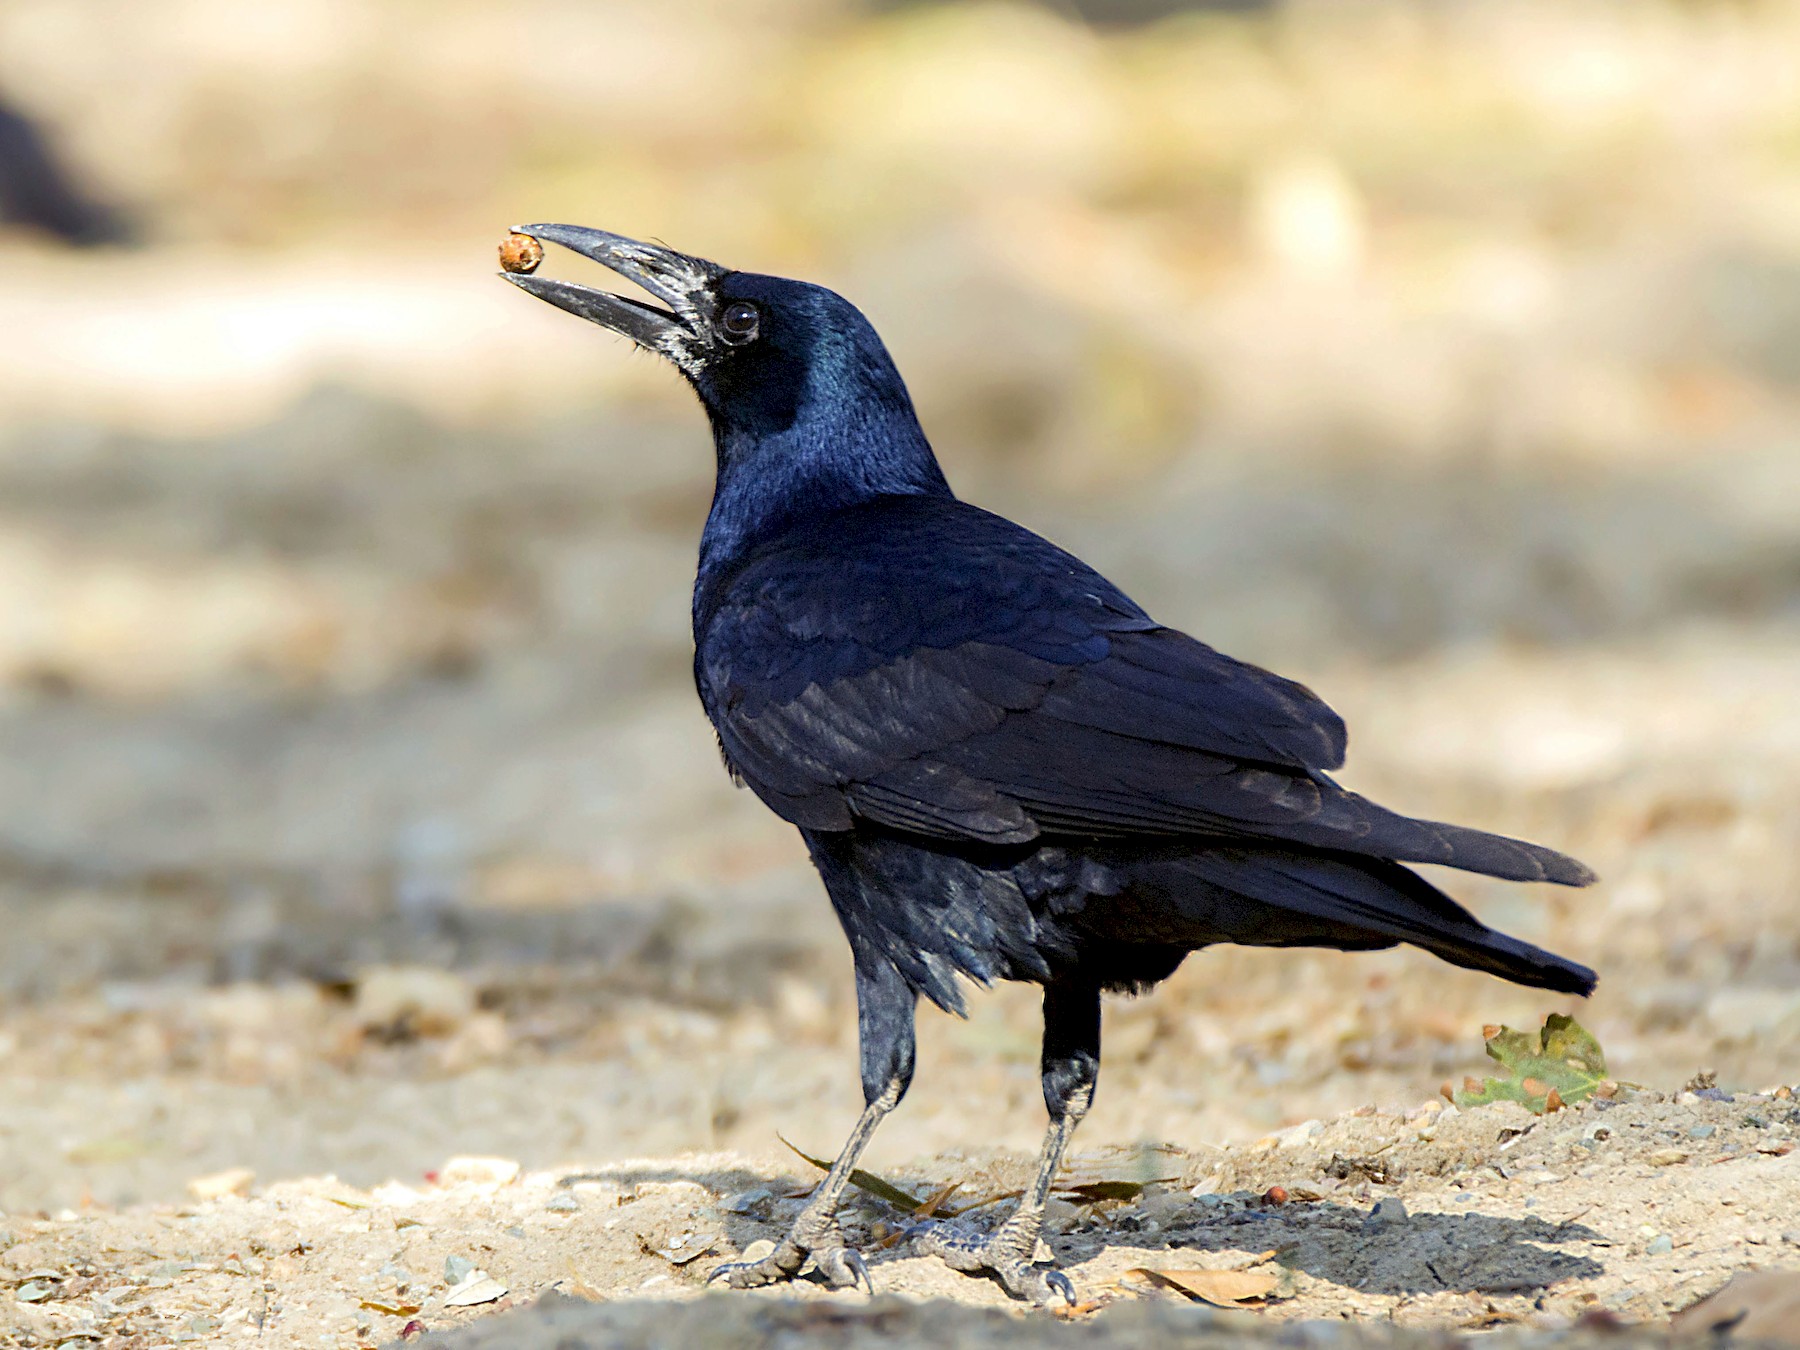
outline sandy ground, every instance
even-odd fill
[[[685,595],[706,464],[692,429],[655,423],[517,429],[503,445],[334,394],[249,437],[176,443],[96,434],[54,457],[22,441],[0,465],[21,537],[48,559],[14,571],[65,592],[79,623],[20,647],[0,710],[0,1264],[0,1333],[19,1344],[379,1344],[416,1320],[432,1335],[538,1316],[546,1344],[661,1332],[713,1263],[778,1230],[807,1171],[778,1141],[830,1155],[855,1117],[854,1019],[843,943],[792,836],[724,778],[686,681]],[[1800,1065],[1798,637],[1789,616],[1794,463],[1770,443],[1712,463],[1588,480],[1291,462],[1221,468],[1098,508],[1021,501],[1013,509],[1088,553],[1169,619],[1319,687],[1352,725],[1350,784],[1398,806],[1543,839],[1590,861],[1605,881],[1587,893],[1443,878],[1491,922],[1596,965],[1602,989],[1581,1007],[1446,967],[1416,953],[1205,952],[1150,998],[1109,1004],[1102,1090],[1077,1142],[1077,1174],[1156,1182],[1137,1203],[1060,1211],[1052,1246],[1100,1311],[1016,1334],[1126,1336],[1166,1295],[1123,1279],[1128,1270],[1263,1262],[1282,1282],[1256,1324],[1300,1317],[1455,1328],[1568,1322],[1590,1308],[1650,1326],[1745,1268],[1800,1265],[1793,1105],[1760,1096]],[[921,1194],[955,1181],[966,1201],[1015,1186],[1042,1129],[1032,991],[1007,987],[976,999],[968,1022],[924,1014],[919,1081],[866,1160]],[[1536,1026],[1548,1011],[1577,1012],[1642,1098],[1531,1123],[1496,1107],[1435,1120],[1438,1084],[1482,1069],[1482,1025]],[[881,1293],[957,1303],[877,1307],[805,1286],[692,1314],[749,1341],[815,1332],[992,1335],[1002,1295],[894,1247],[874,1253]],[[466,1308],[445,1303],[466,1261],[507,1291]],[[278,566],[235,553],[234,540],[273,530],[291,541]],[[85,547],[95,537],[154,563],[125,581]],[[502,1158],[505,1184],[458,1178],[455,1157]],[[1733,1100],[1671,1099],[1701,1069]],[[526,1312],[546,1290],[605,1303]],[[1276,1209],[1257,1202],[1276,1183],[1299,1199]],[[1409,1216],[1363,1224],[1391,1196]],[[1256,1142],[1318,1118],[1286,1147]]]
[[[1794,9],[1780,5],[1276,6],[1270,16],[1089,33],[1052,6],[535,0],[514,6],[170,1],[151,7],[22,0],[0,8],[0,85],[59,119],[74,154],[145,212],[151,248],[96,258],[0,239],[0,329],[27,334],[0,371],[0,1345],[383,1344],[414,1323],[451,1344],[1223,1344],[1280,1329],[1287,1345],[1627,1323],[1649,1329],[1738,1270],[1799,1267],[1794,1103],[1763,1091],[1800,1078],[1800,223],[1792,148]],[[709,1266],[778,1231],[810,1177],[779,1139],[829,1155],[858,1110],[847,954],[791,832],[727,782],[691,692],[687,590],[713,466],[702,419],[672,377],[492,278],[492,246],[508,220],[581,220],[837,285],[889,339],[958,490],[1073,546],[1169,623],[1316,687],[1352,727],[1347,784],[1398,808],[1536,838],[1592,863],[1604,881],[1582,893],[1437,877],[1492,923],[1599,968],[1600,992],[1580,1007],[1403,953],[1205,952],[1149,999],[1108,1004],[1104,1076],[1071,1175],[1150,1183],[1131,1201],[1058,1209],[1051,1244],[1097,1309],[1040,1316],[882,1241],[883,1207],[858,1210],[879,1294],[700,1295]],[[866,1158],[880,1175],[969,1204],[1016,1186],[1042,1129],[1034,998],[1013,987],[921,1021],[919,1079]],[[1530,1026],[1574,1011],[1640,1094],[1533,1123],[1509,1108],[1442,1113],[1438,1085],[1483,1069],[1483,1025]],[[1126,1273],[1211,1266],[1275,1277],[1260,1309],[1194,1308]],[[1680,1094],[1704,1070],[1723,1096]]]
[[[1136,1301],[1187,1302],[1136,1271],[1250,1270],[1274,1277],[1258,1315],[1425,1327],[1565,1327],[1586,1316],[1656,1324],[1748,1269],[1800,1265],[1800,1110],[1790,1093],[1729,1095],[1713,1089],[1670,1096],[1642,1091],[1539,1119],[1510,1104],[1459,1111],[1435,1100],[1401,1116],[1373,1109],[1226,1149],[1139,1147],[1085,1152],[1071,1161],[1045,1237],[1084,1298],[1068,1317],[1105,1319]],[[582,1169],[524,1172],[510,1159],[453,1159],[427,1177],[363,1190],[332,1177],[255,1186],[245,1178],[213,1178],[211,1186],[247,1191],[201,1202],[8,1218],[0,1265],[10,1286],[13,1345],[230,1343],[250,1336],[265,1346],[350,1345],[451,1330],[535,1301],[548,1292],[611,1306],[614,1320],[636,1305],[697,1300],[711,1267],[783,1232],[815,1174],[780,1157],[729,1153],[617,1161]],[[857,1196],[846,1211],[853,1240],[867,1247],[880,1293],[988,1308],[1012,1306],[997,1287],[953,1273],[891,1238],[907,1216],[882,1200]],[[987,1225],[1029,1173],[1022,1156],[954,1154],[916,1161],[889,1178],[922,1198],[954,1183],[959,1224]],[[575,1311],[550,1306],[455,1343],[488,1345],[554,1343],[584,1325]],[[726,1298],[710,1317],[737,1318],[772,1299],[860,1307],[865,1297],[802,1283],[789,1290]],[[1075,1187],[1103,1180],[1144,1183],[1131,1199],[1089,1203]],[[594,1315],[586,1334],[619,1324]]]

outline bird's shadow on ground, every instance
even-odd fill
[[[1593,1278],[1604,1270],[1592,1257],[1561,1250],[1566,1245],[1606,1240],[1603,1235],[1583,1225],[1476,1213],[1415,1213],[1372,1225],[1367,1213],[1341,1204],[1313,1203],[1280,1208],[1259,1208],[1212,1217],[1186,1212],[1153,1237],[1122,1231],[1129,1219],[1103,1234],[1073,1233],[1067,1240],[1068,1257],[1084,1259],[1104,1246],[1167,1246],[1167,1252],[1274,1251],[1281,1265],[1362,1293],[1392,1295],[1455,1292],[1496,1294],[1532,1292],[1564,1280]]]
[[[1119,1248],[1139,1250],[1131,1264],[1170,1269],[1205,1264],[1189,1254],[1272,1250],[1285,1267],[1364,1294],[1392,1296],[1446,1293],[1529,1294],[1566,1280],[1597,1278],[1605,1269],[1594,1257],[1563,1249],[1610,1239],[1583,1224],[1482,1214],[1420,1212],[1372,1222],[1367,1212],[1348,1205],[1318,1202],[1220,1211],[1197,1203],[1168,1217],[1153,1231],[1145,1231],[1131,1209],[1113,1210],[1099,1223],[1079,1220],[1067,1233],[1047,1234],[1059,1264],[1066,1268],[1085,1264]],[[721,1197],[721,1233],[740,1250],[760,1238],[778,1239],[786,1230],[792,1205],[757,1203],[741,1214],[725,1208],[732,1198],[794,1197],[794,1176],[739,1166],[717,1168],[654,1165],[624,1167],[564,1178],[564,1185],[591,1178],[627,1187],[642,1183],[694,1181]],[[987,1207],[963,1220],[985,1228],[998,1224],[1011,1210],[1004,1204]],[[871,1266],[912,1254],[907,1243],[866,1250]],[[896,1226],[907,1220],[895,1210],[887,1221]]]

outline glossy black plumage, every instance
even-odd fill
[[[1537,845],[1390,812],[1335,783],[1347,744],[1344,723],[1314,692],[1163,626],[1088,565],[1018,525],[955,499],[919,426],[903,382],[871,325],[847,300],[814,285],[749,274],[580,226],[524,226],[525,232],[566,245],[645,285],[669,311],[537,275],[509,281],[670,358],[696,390],[712,423],[718,474],[694,591],[695,681],[731,772],[803,835],[853,951],[867,1110],[834,1169],[782,1248],[763,1260],[720,1268],[738,1286],[791,1278],[810,1257],[833,1283],[868,1277],[835,1228],[834,1207],[858,1150],[911,1082],[915,997],[960,1011],[966,981],[1027,980],[1045,987],[1044,1092],[1052,1120],[1036,1184],[994,1235],[929,1233],[920,1242],[959,1269],[989,1273],[1018,1295],[1070,1294],[1067,1280],[1030,1263],[1044,1196],[1070,1132],[1090,1102],[1098,1069],[1101,990],[1143,990],[1169,975],[1190,952],[1219,943],[1368,950],[1408,942],[1453,963],[1559,992],[1589,993],[1592,970],[1491,929],[1402,863],[1426,861],[1514,880],[1584,885],[1594,878],[1578,861]]]

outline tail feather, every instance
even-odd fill
[[[1415,945],[1453,964],[1490,973],[1519,984],[1582,995],[1590,994],[1598,981],[1594,970],[1492,929],[1419,875],[1391,861],[1348,855],[1318,855],[1293,851],[1217,850],[1192,853],[1176,863],[1181,871],[1208,884],[1193,898],[1207,923],[1232,930],[1219,933],[1223,940],[1249,944],[1289,945],[1295,942],[1368,947],[1377,939]],[[1292,922],[1269,924],[1270,910],[1313,921],[1298,940]],[[1220,907],[1212,887],[1255,902],[1255,907]]]
[[[1596,874],[1579,860],[1544,846],[1459,825],[1399,815],[1356,794],[1344,792],[1344,805],[1355,804],[1357,837],[1338,845],[1354,852],[1404,862],[1441,864],[1466,871],[1522,882],[1546,882],[1583,888],[1596,880]]]

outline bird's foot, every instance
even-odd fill
[[[822,1280],[833,1289],[861,1285],[871,1296],[874,1291],[865,1262],[859,1252],[846,1244],[834,1215],[816,1216],[809,1210],[803,1212],[788,1235],[769,1254],[759,1260],[724,1263],[712,1270],[706,1283],[725,1282],[730,1288],[743,1289],[793,1281],[810,1259]]]
[[[939,1256],[949,1267],[967,1274],[988,1276],[1001,1285],[1012,1297],[1042,1304],[1058,1299],[1073,1307],[1077,1302],[1076,1290],[1067,1276],[1055,1267],[1036,1264],[1039,1223],[1008,1221],[988,1237],[951,1223],[929,1222],[911,1230],[916,1253]]]

